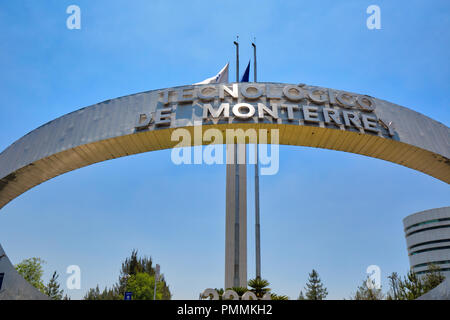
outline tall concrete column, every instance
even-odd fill
[[[225,288],[238,287],[247,287],[247,187],[246,164],[246,146],[242,144],[238,145],[227,145],[227,164],[226,187],[226,221],[225,276]],[[236,162],[237,158],[240,161]]]

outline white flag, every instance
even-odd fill
[[[227,63],[217,75],[213,77],[206,79],[205,80],[201,82],[195,83],[195,85],[204,84],[223,83],[228,83],[228,77],[229,72],[228,67],[229,69],[229,63]]]

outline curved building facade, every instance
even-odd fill
[[[444,207],[440,208],[432,209],[410,215],[403,219],[404,228],[410,264],[411,268],[419,275],[424,274],[428,268],[428,264],[432,263],[440,267],[446,278],[450,278],[450,207]]]

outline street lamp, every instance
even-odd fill
[[[127,297],[127,284],[128,280],[130,277],[130,275],[126,273],[125,273],[123,277],[125,280],[124,296],[124,300],[128,300]],[[131,300],[130,298],[129,300]]]
[[[158,264],[156,264],[155,271],[155,277],[154,294],[154,300],[156,300],[157,281],[159,281],[160,271],[160,265]]]

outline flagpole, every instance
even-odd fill
[[[238,84],[239,80],[239,45],[238,40],[239,36],[237,36],[237,41],[234,41],[234,43],[236,47],[236,81]]]
[[[234,143],[234,162],[233,166],[235,167],[235,220],[234,226],[235,228],[234,233],[235,239],[234,243],[235,247],[234,254],[234,287],[240,287],[240,272],[239,259],[240,254],[239,250],[240,232],[240,228],[239,224],[240,220],[240,197],[239,199],[240,191],[239,189],[240,185],[240,177],[238,159],[239,159],[238,152],[238,147],[237,143]],[[239,83],[239,35],[234,43],[236,47],[236,82]]]
[[[255,146],[255,206],[255,229],[256,263],[256,278],[261,278],[261,265],[260,228],[260,219],[259,184],[259,166],[258,162],[259,148],[258,141]],[[256,45],[253,41],[252,45],[254,50],[254,82],[257,83],[257,64]]]
[[[252,45],[254,50],[254,82],[257,82],[257,68],[256,51],[256,45],[253,41]]]

